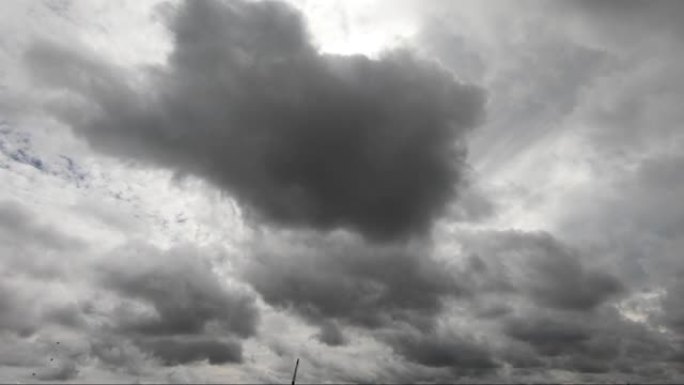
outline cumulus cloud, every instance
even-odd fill
[[[458,296],[464,291],[443,264],[431,258],[429,247],[420,244],[371,246],[349,234],[337,233],[324,237],[314,233],[305,234],[294,233],[255,242],[249,261],[244,268],[244,277],[263,297],[268,302],[279,307],[293,309],[311,321],[323,327],[323,340],[329,340],[335,334],[334,325],[327,324],[327,320],[336,320],[346,324],[372,328],[380,328],[398,323],[430,328],[434,317],[442,308],[441,297]]]
[[[242,362],[241,340],[255,335],[259,320],[254,297],[243,289],[230,286],[216,274],[208,261],[196,248],[189,246],[163,250],[148,244],[133,242],[109,251],[96,251],[85,240],[65,234],[49,223],[41,223],[32,211],[17,202],[4,202],[0,207],[0,237],[4,240],[0,246],[0,275],[2,279],[0,299],[0,331],[15,352],[8,352],[6,364],[31,368],[36,375],[31,378],[43,380],[71,380],[77,377],[81,366],[94,365],[139,375],[156,363],[171,366],[204,361],[211,365]],[[59,345],[59,335],[69,335],[65,344]]]
[[[278,308],[294,311],[310,323],[321,328],[318,338],[325,344],[336,346],[344,343],[345,330],[360,330],[391,347],[394,352],[412,363],[449,372],[452,377],[492,375],[506,362],[525,367],[536,361],[541,366],[547,356],[553,356],[576,343],[582,343],[599,333],[579,323],[567,323],[564,318],[576,320],[603,312],[624,292],[623,284],[612,275],[592,267],[580,253],[547,233],[537,233],[484,231],[453,234],[461,247],[460,262],[444,258],[428,243],[370,245],[349,234],[339,232],[324,237],[316,233],[282,233],[257,239],[250,250],[250,257],[242,268],[244,278],[270,304]],[[474,322],[460,335],[447,325],[454,309],[467,312],[455,316],[463,322]],[[528,345],[527,360],[509,353],[516,349],[516,340]],[[550,314],[548,320],[520,319],[521,314]],[[581,357],[578,349],[567,360]],[[502,325],[501,329],[488,327],[492,323]],[[513,342],[501,345],[508,336]]]
[[[410,361],[432,368],[449,368],[456,378],[465,375],[475,375],[498,368],[500,364],[496,362],[490,349],[484,341],[476,341],[453,335],[440,335],[436,333],[421,333],[411,332],[409,333],[402,333],[389,337],[389,341],[396,350]]]
[[[350,228],[374,239],[389,239],[426,231],[455,195],[466,174],[464,135],[482,120],[484,98],[482,89],[461,83],[433,63],[418,60],[406,51],[388,52],[376,61],[362,56],[320,55],[313,46],[298,13],[284,4],[272,2],[245,3],[240,1],[182,2],[167,22],[174,42],[167,66],[130,71],[98,61],[91,53],[79,52],[51,43],[36,44],[26,57],[38,82],[76,95],[81,100],[59,106],[61,117],[98,150],[121,157],[132,157],[169,168],[179,173],[203,176],[233,194],[256,217],[282,225],[325,229]]]
[[[140,318],[134,315],[130,320],[131,313],[123,312],[120,327],[128,331],[148,335],[177,335],[200,333],[213,326],[218,326],[222,329],[242,337],[254,335],[258,317],[253,304],[254,299],[247,294],[228,290],[211,270],[211,266],[196,253],[192,248],[171,250],[164,253],[145,245],[128,247],[113,252],[107,262],[97,267],[103,287],[110,288],[122,296],[142,302],[151,306],[155,311],[151,314],[142,313]]]
[[[211,364],[222,364],[228,362],[242,362],[242,350],[238,340],[255,335],[258,318],[253,296],[237,288],[228,288],[211,269],[211,265],[191,248],[180,248],[163,252],[145,245],[129,245],[106,256],[95,268],[97,272],[95,276],[101,283],[101,287],[114,293],[114,306],[108,312],[107,326],[103,331],[129,340],[143,352],[149,353],[166,365],[171,365],[206,360]],[[93,303],[91,312],[107,311]]]
[[[499,366],[487,347],[442,329],[439,322],[447,308],[448,302],[472,295],[467,287],[462,286],[461,272],[453,265],[435,256],[430,244],[426,242],[375,245],[366,243],[360,238],[348,233],[338,232],[323,236],[317,233],[277,233],[257,240],[250,249],[250,257],[242,268],[244,279],[271,305],[279,309],[292,311],[309,323],[320,328],[317,338],[326,345],[335,346],[349,344],[348,332],[366,334],[375,340],[387,345],[400,357],[414,365],[439,371],[444,379],[464,376],[479,376],[494,372]],[[404,373],[391,376],[379,375],[378,381],[401,378],[405,381],[418,380],[423,375]],[[424,374],[430,379],[439,373]]]
[[[594,378],[627,379],[637,377],[663,380],[677,375],[669,363],[672,356],[680,349],[668,335],[650,329],[648,325],[627,320],[613,309],[606,308],[590,317],[586,317],[555,311],[534,311],[510,318],[505,322],[504,333],[514,341],[507,349],[514,367],[524,370],[528,368],[548,368],[565,370],[584,374],[588,380]]]
[[[148,340],[143,343],[144,348],[152,352],[156,356],[160,358],[164,364],[170,366],[206,360],[213,365],[242,362],[242,348],[239,343],[232,341],[219,341],[214,338],[209,338],[182,340],[163,338]]]
[[[470,278],[475,286],[482,290],[489,290],[519,292],[541,307],[578,311],[590,311],[608,300],[613,299],[624,290],[624,286],[613,274],[586,266],[586,258],[575,249],[564,244],[548,233],[531,233],[511,231],[485,232],[470,234],[462,238],[465,252],[473,258]]]

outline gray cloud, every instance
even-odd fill
[[[597,373],[607,371],[616,360],[615,338],[602,338],[611,323],[624,323],[620,317],[614,316],[609,322],[604,315],[616,297],[624,292],[623,284],[611,274],[592,268],[584,255],[546,233],[484,231],[456,234],[464,254],[462,262],[447,261],[439,258],[428,245],[418,243],[405,245],[369,245],[343,232],[328,236],[298,233],[272,235],[256,240],[243,270],[245,279],[272,305],[293,311],[321,329],[319,340],[334,347],[344,342],[344,328],[360,328],[410,362],[429,368],[449,371],[445,378],[472,378],[493,375],[507,362],[517,369],[540,367],[576,368],[580,373]],[[452,304],[465,311],[479,324],[466,328],[488,336],[484,339],[460,336],[467,331],[445,327]],[[583,357],[588,355],[601,361],[594,365]],[[500,325],[485,333],[488,325]],[[590,320],[585,325],[580,321],[584,316]]]
[[[580,1],[548,3],[541,8],[547,17],[559,19],[559,29],[565,31],[566,39],[575,41],[580,45],[598,50],[610,59],[601,76],[586,84],[583,94],[584,98],[578,104],[571,124],[587,138],[587,144],[598,152],[593,160],[593,167],[601,167],[601,163],[613,160],[618,167],[642,160],[642,155],[655,149],[663,149],[682,137],[679,123],[682,119],[681,105],[684,86],[682,79],[682,40],[684,29],[679,21],[684,13],[684,7],[680,1],[663,1],[656,3],[629,0],[625,1]],[[619,175],[623,170],[618,169],[612,172]]]
[[[21,203],[16,201],[0,201],[0,235],[3,247],[16,247],[18,248],[36,246],[56,250],[65,250],[76,249],[84,244],[79,240],[61,232],[56,229],[41,223],[28,210],[23,208]]]
[[[656,348],[646,343],[635,344],[628,351],[643,362],[651,362],[645,367],[631,363],[633,374],[669,381],[675,378],[681,356],[682,313],[681,308],[681,281],[684,213],[681,208],[682,178],[682,97],[684,93],[682,78],[682,38],[684,30],[679,21],[684,14],[682,2],[668,1],[656,3],[629,1],[625,2],[581,2],[565,4],[561,9],[570,13],[594,43],[614,52],[622,61],[620,69],[595,84],[578,114],[577,122],[584,127],[593,168],[597,177],[591,192],[582,198],[587,201],[565,218],[560,229],[571,236],[572,240],[582,242],[608,256],[620,268],[623,279],[634,291],[653,298],[650,304],[643,303],[637,309],[648,325],[657,329],[672,342],[669,346]]]
[[[526,2],[521,12],[502,13],[509,21],[500,29],[487,30],[487,38],[498,31],[516,32],[494,37],[495,53],[506,59],[500,62],[487,61],[487,46],[479,55],[485,63],[485,77],[503,82],[486,84],[492,95],[507,105],[503,110],[493,102],[487,110],[504,122],[503,130],[494,129],[475,139],[487,151],[495,152],[500,159],[495,164],[504,175],[513,175],[505,183],[529,187],[535,199],[524,206],[525,212],[539,212],[543,222],[551,221],[554,234],[519,237],[484,235],[476,244],[465,242],[484,266],[473,270],[471,283],[480,290],[480,309],[505,303],[510,311],[498,315],[497,323],[508,340],[501,358],[514,366],[513,377],[537,376],[561,369],[573,377],[572,382],[680,381],[681,290],[676,283],[681,279],[682,221],[681,198],[682,97],[681,2]],[[501,153],[512,144],[505,135],[512,132],[530,151],[513,150],[523,166],[515,171],[516,161]],[[523,116],[532,126],[509,120],[506,108],[523,111],[525,105],[543,101]],[[478,44],[466,38],[464,43],[441,47],[444,61],[451,59],[449,47],[458,53]],[[531,83],[532,94],[525,94],[526,86],[507,88],[508,84]],[[477,146],[470,146],[473,164],[482,153]],[[578,183],[569,172],[579,171],[582,181]],[[512,103],[510,96],[522,96],[523,103]],[[541,201],[553,196],[551,206]],[[548,159],[560,168],[544,163]],[[625,309],[625,302],[637,304]],[[568,381],[550,378],[546,382]],[[551,151],[554,160],[544,154]]]
[[[438,332],[438,321],[443,313],[447,301],[470,295],[466,288],[461,287],[459,272],[445,261],[435,258],[429,244],[421,243],[372,245],[353,235],[339,232],[324,236],[317,233],[296,232],[269,236],[255,241],[243,270],[244,279],[272,306],[292,311],[322,330],[316,335],[322,343],[332,346],[344,345],[349,342],[344,329],[359,329],[369,333],[376,340],[388,345],[399,356],[418,366],[443,371],[454,371],[450,374],[440,374],[446,378],[480,375],[494,371],[498,368],[487,347],[452,334]],[[385,374],[376,379],[381,382],[393,378]],[[407,373],[400,376],[405,379],[415,378]],[[434,379],[435,373],[424,375]]]
[[[102,287],[114,291],[122,301],[109,314],[109,333],[128,339],[143,352],[149,353],[166,365],[175,365],[207,359],[210,364],[222,364],[228,362],[242,362],[242,350],[237,338],[245,338],[255,335],[258,322],[258,315],[253,296],[236,288],[229,289],[211,269],[210,265],[192,247],[178,248],[163,252],[145,245],[130,245],[125,248],[116,250],[97,267],[97,279],[102,282]],[[105,360],[110,364],[120,361],[128,366],[126,356],[118,357],[105,355]],[[101,353],[108,350],[98,349]]]
[[[39,315],[27,308],[26,304],[29,300],[19,287],[4,283],[0,285],[1,290],[0,293],[0,330],[13,332],[24,336],[28,336],[34,333],[39,324],[38,319]]]
[[[509,231],[486,231],[461,236],[465,253],[471,255],[471,262],[467,271],[470,274],[464,277],[475,290],[494,291],[501,293],[522,294],[538,306],[559,309],[578,311],[590,311],[625,291],[623,284],[612,274],[585,266],[586,257],[582,256],[579,251],[564,244],[546,232],[532,233]]]
[[[322,326],[324,339],[333,334],[327,321],[332,320],[373,329],[397,324],[407,324],[429,328],[435,315],[442,309],[442,297],[457,296],[463,292],[452,274],[440,263],[431,258],[429,249],[420,244],[371,246],[348,234],[336,234],[325,236],[310,234],[289,234],[275,240],[261,240],[255,243],[250,256],[250,261],[244,268],[244,277],[268,302],[278,307],[291,308],[311,321]]]
[[[546,14],[537,14],[540,8],[553,7],[556,2],[534,6],[534,2],[504,2],[495,10],[470,3],[479,10],[474,19],[486,15],[481,21],[487,24],[484,30],[464,13],[456,3],[441,2],[437,7],[442,9],[429,15],[416,39],[415,45],[417,49],[438,60],[450,70],[462,78],[476,81],[489,91],[487,122],[477,130],[469,144],[469,160],[478,171],[486,173],[482,176],[484,180],[499,167],[509,165],[538,141],[561,132],[565,128],[557,123],[571,114],[583,102],[584,90],[614,68],[616,60],[603,50],[568,39],[563,29],[545,19]],[[557,22],[561,23],[566,20],[558,14]]]
[[[206,359],[210,364],[215,365],[240,362],[242,361],[242,348],[239,343],[232,341],[221,341],[216,339],[216,337],[206,337],[198,339],[162,338],[157,338],[143,342],[143,349],[151,351],[155,356],[160,358],[165,365],[171,366],[189,363]]]
[[[139,318],[135,316],[130,320],[126,311],[119,326],[127,331],[148,335],[168,335],[201,333],[215,324],[225,330],[241,337],[247,337],[254,334],[258,318],[257,312],[253,305],[254,299],[247,294],[228,290],[220,281],[207,262],[201,259],[192,248],[171,250],[165,253],[144,245],[139,245],[127,249],[119,250],[113,253],[111,260],[99,268],[100,276],[104,286],[114,290],[124,297],[139,300],[152,306],[156,314]]]
[[[481,342],[469,340],[460,336],[439,335],[435,333],[422,333],[410,332],[397,334],[388,339],[389,343],[401,354],[409,360],[432,368],[450,368],[455,376],[475,375],[498,368],[499,364],[494,359],[491,349]]]
[[[554,356],[566,350],[570,350],[576,345],[586,341],[591,337],[591,333],[585,325],[565,322],[561,320],[549,318],[538,318],[536,319],[514,319],[509,321],[506,326],[506,333],[513,338],[529,343],[543,355]]]
[[[682,305],[684,305],[684,300],[682,296],[684,293],[684,284],[681,283],[681,275],[684,274],[684,270],[677,272],[675,280],[668,285],[666,293],[662,300],[662,308],[661,321],[668,327],[680,336],[684,336],[684,311]]]
[[[340,327],[333,322],[324,322],[321,327],[321,331],[318,335],[318,339],[325,344],[330,346],[334,346],[345,345],[348,341],[348,340],[340,329]]]
[[[137,81],[123,70],[107,65],[85,54],[47,44],[37,44],[26,57],[36,79],[82,97],[79,103],[61,106],[61,116],[96,148],[121,157],[133,157],[162,165],[181,173],[203,176],[234,194],[256,217],[280,224],[327,229],[342,227],[354,229],[373,239],[388,239],[425,231],[455,195],[466,171],[463,136],[481,120],[484,97],[481,89],[460,83],[431,63],[419,61],[407,52],[389,52],[376,61],[362,56],[319,55],[311,44],[298,14],[284,4],[272,2],[245,3],[238,1],[182,2],[169,22],[175,45],[166,67],[141,71],[143,81]]]
[[[666,364],[678,349],[668,336],[650,329],[648,325],[627,320],[612,309],[607,308],[588,317],[560,311],[529,311],[518,316],[506,319],[504,333],[513,339],[513,343],[507,347],[506,355],[514,367],[523,370],[530,368],[560,369],[584,374],[588,381],[602,379],[610,379],[614,380],[634,378],[663,380],[677,375]],[[525,345],[520,347],[519,341]]]
[[[47,370],[41,372],[36,376],[39,380],[48,381],[67,381],[76,378],[78,371],[76,364],[73,362],[62,362],[56,366]]]
[[[101,332],[98,336],[90,341],[89,346],[89,351],[92,356],[96,358],[102,366],[110,370],[139,375],[145,372],[149,355],[145,353],[129,339],[125,338],[121,338],[117,335],[104,333]]]
[[[629,321],[617,313],[614,303],[627,293],[624,285],[611,271],[600,270],[590,262],[596,258],[566,244],[547,233],[511,231],[481,231],[456,234],[466,258],[459,274],[459,282],[470,289],[468,308],[483,322],[497,325],[494,331],[488,332],[495,343],[487,352],[493,362],[510,364],[517,376],[546,373],[548,369],[561,369],[588,376],[584,381],[597,381],[602,377],[590,377],[609,373],[611,377],[624,372],[626,367],[646,368],[667,355],[655,352],[664,351],[669,347],[664,338],[654,334],[641,324]],[[643,350],[650,358],[642,362],[643,358],[627,352],[623,349]],[[484,340],[479,346],[487,346]]]
[[[1,364],[26,369],[33,380],[67,381],[77,378],[81,368],[92,365],[135,375],[144,374],[158,363],[169,366],[205,361],[212,365],[242,362],[241,340],[255,335],[259,319],[254,296],[243,289],[230,286],[214,272],[200,250],[190,246],[162,250],[142,242],[131,242],[122,247],[108,251],[94,249],[83,240],[58,230],[49,222],[39,220],[34,212],[18,202],[2,202],[0,206],[0,289],[0,334],[6,336],[5,341],[12,349]],[[55,341],[60,334],[70,336],[71,343],[61,345]],[[62,299],[61,292],[69,296],[67,300]]]
[[[681,2],[674,0],[662,1],[656,4],[641,0],[611,0],[598,2],[581,0],[556,4],[552,5],[565,12],[570,11],[569,19],[581,22],[585,26],[592,28],[595,35],[601,38],[609,38],[623,45],[644,43],[648,44],[650,39],[655,34],[671,38],[681,37],[684,31],[679,19],[684,12],[684,7]]]
[[[0,329],[24,336],[33,335],[45,322],[66,325],[78,323],[78,316],[73,314],[73,308],[67,305],[44,301],[42,290],[33,284],[36,279],[45,282],[68,276],[71,272],[55,257],[64,252],[77,254],[84,249],[84,243],[37,219],[36,214],[17,201],[0,201],[0,276],[2,280],[0,284]],[[37,301],[41,306],[36,306]]]

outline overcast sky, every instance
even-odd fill
[[[237,0],[19,0],[0,2],[0,382],[290,382],[296,358],[301,358],[297,382],[684,382],[684,22],[684,1],[601,1],[293,0],[289,2]]]

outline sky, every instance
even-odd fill
[[[289,0],[29,0],[0,2],[0,383],[290,383],[295,361],[300,359],[297,383],[547,383],[684,382],[684,30],[684,1],[659,1]]]

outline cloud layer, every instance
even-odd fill
[[[496,8],[478,1],[443,2],[401,1],[350,2],[190,1],[93,0],[86,2],[30,0],[0,3],[0,215],[0,382],[30,381],[246,383],[290,381],[295,358],[301,358],[300,382],[452,383],[457,382],[683,382],[684,326],[682,271],[684,168],[682,11],[681,2],[573,2],[500,1]],[[325,52],[359,52],[341,56]]]
[[[20,366],[38,365],[44,360],[55,365],[39,369],[37,379],[69,381],[77,375],[81,366],[93,358],[102,365],[133,374],[145,373],[148,359],[164,365],[175,365],[205,361],[212,365],[243,362],[241,340],[253,336],[259,323],[254,297],[243,289],[228,286],[212,269],[209,261],[201,257],[201,251],[189,246],[163,250],[144,243],[133,243],[105,252],[97,252],[85,241],[65,234],[48,224],[40,223],[30,211],[17,202],[1,202],[0,207],[0,233],[4,238],[1,249],[3,258],[0,268],[3,290],[0,299],[0,333],[5,339],[24,338],[34,352],[22,358],[23,351],[5,352],[3,362]]]

